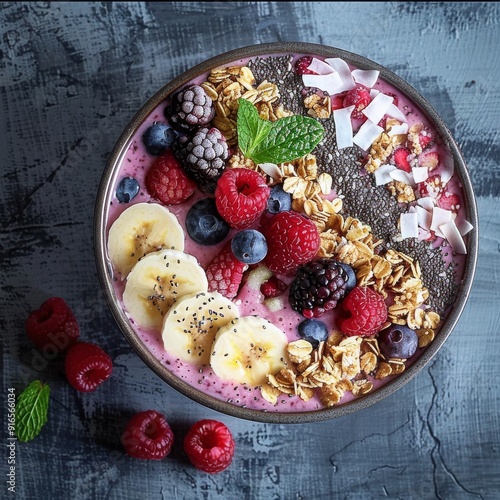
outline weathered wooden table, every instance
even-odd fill
[[[52,392],[48,422],[36,440],[15,446],[15,491],[23,499],[145,498],[150,499],[272,499],[389,498],[500,499],[500,334],[500,150],[499,141],[500,91],[500,3],[199,2],[140,3],[136,2],[2,2],[0,6],[1,206],[1,326],[3,341],[3,408],[7,407],[7,389],[14,388],[18,393],[35,377],[49,382]],[[133,352],[109,314],[96,275],[92,245],[92,219],[96,191],[106,159],[118,135],[141,104],[172,77],[207,58],[236,47],[275,41],[305,41],[330,45],[363,55],[393,70],[427,98],[448,124],[469,164],[480,210],[480,258],[473,292],[455,331],[425,370],[395,394],[360,412],[332,421],[303,425],[273,425],[244,421],[221,415],[183,397],[156,377]],[[189,426],[200,418],[218,418],[230,427],[238,444],[232,467],[217,477],[198,472],[187,463],[179,437],[171,455],[161,462],[143,462],[124,456],[118,437],[131,414],[151,407],[163,411],[178,436],[183,436]],[[65,381],[62,363],[37,357],[22,327],[30,311],[55,294],[70,302],[81,326],[82,339],[101,343],[114,359],[114,377],[93,394],[76,393]],[[7,498],[7,455],[2,452],[2,498]],[[105,133],[95,133],[103,119],[110,123]]]

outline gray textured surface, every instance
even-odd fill
[[[16,447],[16,489],[18,498],[268,499],[390,498],[497,499],[500,494],[500,392],[498,388],[500,344],[500,217],[500,153],[498,117],[500,113],[500,3],[345,3],[211,2],[127,3],[0,3],[0,37],[1,285],[1,326],[3,341],[3,409],[9,386],[19,391],[34,377],[48,381],[52,388],[49,421],[35,441]],[[204,59],[241,46],[274,41],[305,41],[330,45],[363,55],[393,70],[426,97],[446,121],[467,159],[477,195],[480,214],[480,257],[473,292],[455,332],[425,371],[396,393],[366,410],[332,421],[300,426],[250,423],[221,415],[190,401],[165,385],[138,359],[119,332],[103,300],[95,270],[92,249],[92,219],[94,199],[103,166],[116,138],[138,107],[170,78]],[[71,304],[81,325],[82,339],[101,343],[114,359],[114,377],[93,394],[77,394],[66,384],[61,362],[43,363],[25,337],[23,323],[29,312],[52,295],[62,296]],[[231,428],[238,444],[232,468],[217,476],[208,476],[189,467],[180,442],[190,424],[206,417],[221,419]],[[164,412],[178,438],[172,454],[161,462],[139,462],[123,455],[118,439],[131,414],[150,407]],[[2,498],[6,492],[6,452],[1,456]]]

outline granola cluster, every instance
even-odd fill
[[[223,133],[229,145],[233,146],[237,144],[237,119],[238,99],[243,98],[255,105],[262,119],[273,121],[291,114],[283,109],[282,105],[277,102],[280,96],[278,87],[274,84],[264,80],[257,87],[255,78],[250,68],[243,66],[231,66],[212,70],[206,80],[201,86],[214,103],[215,111],[215,116],[212,123]]]

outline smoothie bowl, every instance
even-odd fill
[[[446,125],[423,97],[395,74],[363,57],[336,48],[304,43],[279,43],[242,48],[217,56],[185,72],[158,91],[133,118],[112,151],[99,188],[95,216],[95,252],[99,276],[107,300],[121,331],[144,362],[170,386],[205,406],[233,416],[262,422],[295,423],[335,418],[366,407],[394,392],[414,377],[437,352],[457,324],[472,286],[477,257],[478,225],[474,195],[465,162]]]

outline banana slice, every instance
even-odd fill
[[[171,307],[165,317],[162,329],[162,337],[166,351],[182,360],[198,365],[209,364],[212,346],[217,330],[239,316],[238,308],[234,303],[217,292],[196,292],[184,296]]]
[[[141,257],[149,253],[164,248],[171,248],[184,251],[184,232],[175,215],[170,212],[168,208],[158,204],[146,203],[138,203],[127,208],[116,220],[110,228],[108,239],[108,250],[109,256],[117,272],[121,273],[122,281]]]
[[[127,277],[127,281],[123,295],[123,303],[132,319],[141,327],[161,331],[164,316],[176,300],[188,294],[195,292],[207,291],[208,285],[206,274],[195,257],[177,250],[168,249],[148,254],[137,263]]]
[[[285,333],[267,320],[256,316],[245,316],[233,320],[217,332],[212,351],[210,363],[215,374],[223,380],[255,386],[261,385],[267,381],[267,374],[274,374],[285,367],[288,341]]]

